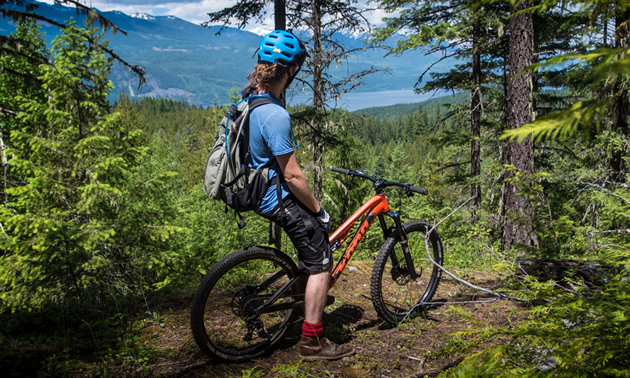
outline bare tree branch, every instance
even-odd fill
[[[609,233],[618,234],[630,234],[630,229],[617,229],[619,230],[614,230],[598,231],[594,231],[588,232],[589,235],[600,234],[605,234]]]
[[[75,6],[77,11],[77,15],[84,15],[91,20],[99,23],[104,31],[111,30],[113,33],[120,32],[127,35],[125,31],[119,28],[113,23],[92,8],[85,5],[81,4],[79,0],[55,0],[55,3],[61,6],[67,4],[71,4]],[[9,9],[0,9],[0,15],[4,18],[10,18],[16,22],[21,18],[29,18],[48,23],[56,26],[62,29],[66,29],[66,25],[35,13],[27,7],[26,11],[13,10]],[[133,65],[124,60],[112,50],[88,37],[89,42],[100,49],[131,70],[134,74],[138,76],[139,81],[138,88],[140,88],[146,81],[145,77],[146,73],[141,65]],[[47,59],[41,63],[50,64]]]
[[[440,269],[455,280],[474,289],[494,296],[498,299],[505,299],[517,301],[524,301],[523,299],[510,296],[485,288],[478,286],[458,277],[454,274],[447,270],[441,265],[436,262],[431,255],[431,250],[429,246],[429,240],[431,233],[435,231],[438,226],[449,218],[476,197],[472,196],[467,200],[436,224],[425,234],[425,247],[428,259],[432,264]],[[426,302],[420,302],[413,306],[408,312],[403,321],[417,308],[426,305]]]
[[[603,186],[591,183],[580,181],[577,183],[580,184],[586,185],[586,187],[578,192],[579,193],[580,193],[591,190],[598,190],[603,192],[608,195],[618,199],[621,200],[627,204],[625,205],[630,205],[630,201],[616,194],[611,192],[603,187]],[[592,189],[587,189],[589,188],[594,188]]]

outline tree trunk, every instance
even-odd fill
[[[608,32],[608,15],[604,14],[603,13],[602,17],[604,29],[603,34],[603,43],[604,47],[609,47],[607,46],[608,42],[607,38]]]
[[[275,30],[286,30],[286,7],[285,0],[274,0],[274,24]]]
[[[313,195],[319,203],[323,199],[322,179],[323,168],[322,164],[323,148],[321,137],[324,125],[323,109],[324,105],[324,85],[322,68],[323,64],[322,35],[322,20],[321,5],[319,0],[313,0],[313,43],[313,103],[315,110],[315,116],[313,120],[313,130],[314,134],[313,143]]]
[[[533,90],[532,73],[528,71],[520,72],[534,61],[533,19],[531,13],[527,12],[512,16],[510,20],[509,63],[510,78],[508,90],[507,105],[507,129],[515,129],[533,121]],[[505,202],[505,220],[503,236],[503,250],[509,250],[517,244],[538,248],[538,241],[536,236],[532,231],[533,208],[527,197],[518,195],[519,190],[516,182],[509,182],[515,175],[515,171],[506,172],[504,184]],[[506,156],[506,163],[515,167],[519,172],[533,172],[533,146],[532,141],[528,138],[522,142],[512,141],[507,143]],[[513,6],[513,14],[524,9],[530,5],[526,2]]]
[[[614,91],[617,95],[614,102],[613,108],[612,131],[622,135],[628,135],[628,99],[627,80],[618,80],[614,87]],[[630,14],[626,9],[622,14],[618,14],[615,19],[616,30],[615,35],[615,48],[628,47],[628,39],[627,26],[622,24],[629,19]],[[625,168],[623,158],[623,151],[620,149],[612,152],[612,156],[610,161],[611,177],[615,182],[624,182],[625,174]]]
[[[0,159],[3,169],[3,204],[5,207],[8,202],[7,186],[8,174],[8,160],[5,154],[4,135],[0,129]]]
[[[474,85],[471,100],[471,135],[472,139],[471,144],[471,196],[475,197],[472,202],[473,211],[471,220],[473,224],[476,223],[481,201],[481,186],[478,180],[481,172],[480,143],[481,105],[481,66],[480,62],[481,58],[479,49],[481,32],[478,20],[473,26],[473,45],[472,68],[472,77]]]
[[[285,0],[274,0],[274,26],[275,30],[286,30],[286,7]],[[270,222],[269,231],[269,244],[274,245],[277,249],[281,249],[282,228],[277,224],[273,222]],[[283,91],[281,95],[280,100],[283,106],[286,104],[286,91]]]
[[[618,83],[614,86],[618,90],[614,91],[619,93],[615,100],[613,107],[612,131],[622,135],[628,135],[628,91],[625,87],[621,89]],[[611,177],[615,182],[621,183],[625,181],[625,167],[623,159],[624,155],[623,150],[620,149],[613,151],[610,163]]]
[[[273,245],[276,249],[281,250],[282,244],[282,227],[277,224],[273,222],[270,222],[269,228],[268,232],[269,236],[268,244]]]

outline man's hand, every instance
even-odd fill
[[[330,223],[331,219],[330,215],[322,208],[320,206],[320,210],[316,215],[317,219],[319,223],[321,230],[325,232],[327,230]]]

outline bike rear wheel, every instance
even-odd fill
[[[295,264],[286,254],[272,248],[250,247],[235,252],[227,256],[218,263],[207,273],[194,296],[191,311],[191,329],[195,340],[200,349],[209,356],[232,362],[242,362],[262,355],[280,341],[295,316],[296,310],[292,305],[304,293],[297,293],[299,285],[294,285],[273,303],[274,307],[264,310],[260,314],[256,312],[272,295],[299,273]]]
[[[375,262],[371,279],[371,298],[375,309],[381,318],[394,325],[417,316],[428,306],[422,304],[431,300],[437,289],[441,276],[441,270],[428,259],[424,239],[431,226],[426,223],[418,221],[411,221],[403,224],[403,229],[407,236],[409,250],[416,274],[416,278],[412,280],[398,236],[394,234],[387,238],[378,255]],[[437,232],[433,231],[429,237],[429,251],[434,261],[441,265],[443,264],[443,254],[441,241]]]

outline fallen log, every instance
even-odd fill
[[[600,284],[604,283],[606,277],[619,272],[619,268],[612,265],[598,262],[587,262],[575,260],[535,259],[537,258],[521,258],[516,260],[516,266],[528,275],[533,276],[541,280],[554,280],[559,281],[568,278],[581,278],[589,283]]]

